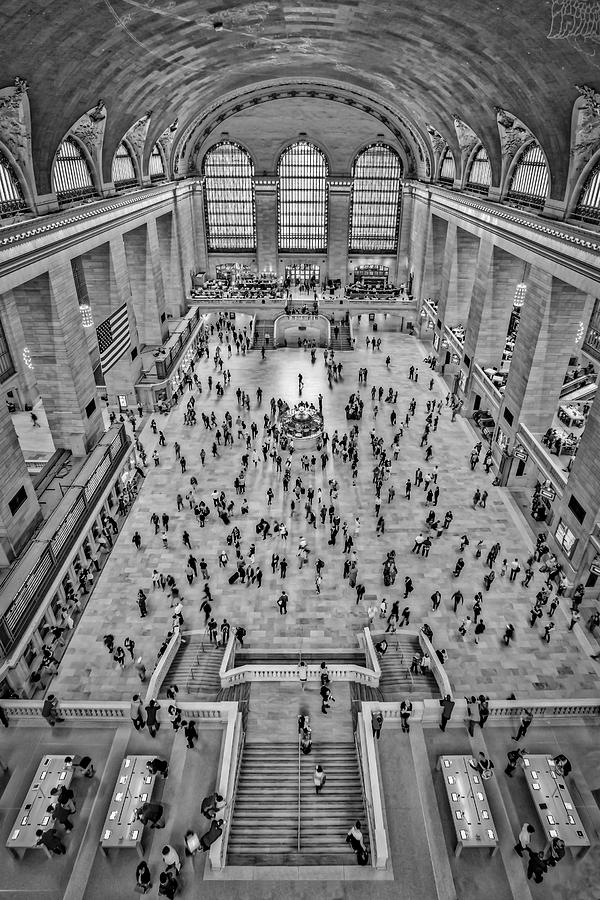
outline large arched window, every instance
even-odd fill
[[[523,151],[514,169],[507,194],[507,199],[532,207],[543,208],[548,192],[549,186],[549,174],[547,164],[542,151],[537,143],[531,143]]]
[[[486,149],[481,145],[472,160],[466,184],[466,189],[480,193],[487,194],[491,183],[491,168]]]
[[[452,153],[447,146],[442,157],[440,168],[439,181],[443,183],[453,184],[456,174],[455,161]]]
[[[0,152],[0,218],[10,217],[27,207],[19,181],[12,167],[7,159]]]
[[[600,157],[588,175],[580,194],[574,211],[571,217],[587,222],[595,224],[600,223]]]
[[[138,184],[135,166],[130,152],[125,143],[121,142],[118,147],[113,159],[112,168],[112,180],[115,186],[120,187],[126,187]]]
[[[373,144],[360,153],[355,159],[353,167],[353,183],[350,213],[349,246],[350,252],[396,252],[397,246],[401,187],[402,165],[397,153],[384,144]]]
[[[213,251],[253,251],[256,247],[256,227],[253,182],[254,168],[250,155],[239,145],[232,142],[221,142],[212,147],[204,158],[202,171],[205,178],[204,189],[208,250]]]
[[[166,177],[164,159],[159,146],[157,142],[154,146],[151,152],[148,169],[149,175],[152,182],[161,180]]]
[[[327,164],[324,154],[314,145],[305,141],[299,141],[288,147],[280,156],[277,172],[279,178],[278,187],[278,245],[280,251],[298,251],[325,252],[327,248]]]
[[[90,169],[86,160],[78,144],[71,138],[66,138],[61,144],[55,157],[52,170],[52,186],[60,202],[67,202],[96,194]]]

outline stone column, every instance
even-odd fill
[[[499,423],[505,433],[514,435],[521,421],[535,434],[542,434],[550,426],[557,407],[569,359],[574,350],[580,322],[586,305],[587,295],[535,266],[530,270],[527,280],[527,290],[503,401]]]
[[[15,558],[31,536],[42,516],[40,508],[6,404],[0,402],[0,456],[2,463],[0,474],[0,566],[6,566]]]
[[[442,322],[441,336],[443,336],[443,324],[453,324],[456,316],[456,282],[457,228],[455,222],[448,222],[447,226],[444,245],[442,269],[439,292],[438,319]]]
[[[348,270],[348,238],[351,189],[351,182],[340,179],[331,179],[329,185],[328,230],[327,275],[329,279],[341,279],[343,289],[346,285]],[[322,280],[325,273],[321,273]]]
[[[1,296],[2,316],[2,323],[15,370],[18,375],[18,387],[22,403],[33,406],[39,398],[34,372],[26,366],[23,360],[23,349],[27,344],[18,308],[13,291],[7,291]]]
[[[204,245],[204,227],[203,216],[197,227],[195,221],[194,206],[197,196],[202,197],[200,186],[195,184],[192,190],[183,197],[176,196],[173,214],[174,238],[176,247],[179,270],[179,282],[181,286],[181,300],[190,295],[192,285],[191,274],[199,269],[205,269],[206,263],[206,253],[202,262],[196,248],[201,238]],[[196,236],[196,227],[200,228],[200,235]],[[203,210],[203,204],[199,202],[199,209]]]
[[[403,188],[400,198],[401,203],[396,270],[396,273],[389,273],[394,284],[408,283],[410,268],[409,260],[411,255],[411,233],[413,217],[414,204],[412,194],[407,190]]]
[[[470,306],[477,267],[480,241],[478,237],[458,227],[457,232],[456,277],[456,289],[455,322],[448,319],[449,308],[447,304],[446,321],[448,325],[460,323],[466,327],[466,322]]]
[[[255,183],[256,224],[257,238],[257,263],[259,272],[271,268],[273,272],[278,272],[277,231],[277,184],[275,178],[261,180],[256,178]]]
[[[177,243],[177,234],[175,228],[173,211],[171,211],[156,218],[157,236],[162,277],[164,287],[165,307],[167,313],[176,318],[180,317],[184,311],[184,303],[185,291],[179,259]],[[188,293],[192,281],[187,277]]]
[[[140,340],[144,345],[161,346],[168,332],[168,326],[166,320],[162,274],[160,270],[160,261],[156,221],[150,221],[148,224],[124,233],[123,238],[134,311]]]
[[[89,354],[87,348],[70,261],[65,258],[55,258],[49,272],[15,289],[15,297],[19,306],[25,334],[30,350],[39,392],[42,398],[55,447],[69,449],[77,457],[84,456],[96,443],[103,431],[103,422]]]
[[[409,196],[411,197],[410,238],[408,270],[413,272],[413,294],[418,301],[430,295],[426,274],[426,257],[428,238],[430,230],[430,214],[427,206],[419,200],[412,199],[412,193],[406,187],[403,191],[403,199]]]
[[[516,287],[523,277],[524,267],[523,261],[507,253],[498,247],[494,247],[490,277],[490,288],[487,294],[479,331],[476,350],[476,361],[484,368],[493,366],[500,367],[510,321]]]
[[[551,530],[551,549],[555,551],[570,577],[575,581],[581,580],[585,583],[589,574],[589,564],[596,555],[592,547],[588,548],[590,536],[600,515],[600,403],[596,396],[588,416],[587,421],[566,487],[560,500],[555,500],[555,513]],[[560,527],[561,523],[571,531],[577,542],[571,556],[565,553],[563,547],[556,539],[556,530]],[[582,562],[586,570],[582,572]]]

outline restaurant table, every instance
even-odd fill
[[[19,850],[25,850],[42,846],[50,856],[49,850],[38,843],[36,830],[41,829],[45,831],[54,826],[51,813],[47,812],[48,805],[56,803],[50,792],[53,788],[62,786],[69,787],[73,776],[73,768],[65,763],[65,754],[58,755],[46,755],[42,758],[5,845],[14,856],[19,857]]]
[[[488,847],[492,857],[498,849],[497,832],[490,812],[482,775],[470,764],[475,762],[471,756],[443,755],[439,757],[437,768],[442,772],[457,839],[454,856],[458,857],[464,847]]]
[[[548,844],[556,837],[561,838],[572,852],[579,847],[579,856],[583,856],[589,850],[590,842],[572,800],[564,778],[558,774],[553,757],[546,754],[528,754],[523,756],[523,770],[527,784]]]
[[[585,420],[581,412],[576,407],[565,405],[560,405],[558,411],[558,416],[559,420],[565,423],[567,427],[583,427]]]
[[[150,774],[146,766],[155,756],[128,755],[122,762],[102,831],[100,843],[105,855],[112,848],[135,847],[139,855],[143,857],[143,848],[142,841],[144,825],[141,821],[135,818],[135,812],[143,803],[151,800],[156,775]]]

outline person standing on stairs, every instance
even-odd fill
[[[321,765],[316,764],[313,778],[313,782],[315,786],[315,791],[318,796],[326,782],[326,774],[323,770]]]

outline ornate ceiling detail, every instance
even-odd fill
[[[139,159],[143,156],[144,149],[152,112],[150,109],[148,112],[134,123],[126,133],[125,137]]]
[[[12,155],[21,168],[31,174],[33,173],[31,158],[31,127],[29,103],[27,92],[28,88],[27,82],[17,76],[13,85],[0,90],[0,139],[6,148]]]
[[[590,87],[575,85],[580,94],[576,100],[573,108],[570,155],[571,161],[570,182],[573,186],[589,161],[600,149],[600,94]]]
[[[531,132],[522,121],[501,107],[495,107],[503,160],[511,161],[526,141],[530,140],[533,136]]]
[[[85,112],[70,129],[69,134],[76,138],[85,146],[94,162],[100,171],[101,161],[101,155],[106,123],[106,106],[101,98],[94,108]]]
[[[468,157],[476,145],[481,142],[476,133],[458,116],[454,114],[453,118],[455,129],[461,152],[461,156],[464,158]]]
[[[430,138],[435,156],[441,155],[444,151],[447,145],[447,143],[443,136],[432,126],[426,123],[427,132]]]

